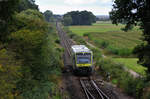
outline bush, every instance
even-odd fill
[[[118,49],[111,46],[108,46],[107,49],[108,51],[114,54],[118,55],[119,51],[118,53]]]
[[[69,34],[70,38],[74,38],[75,34],[71,33]]]
[[[95,62],[96,60],[96,62],[100,60],[101,57],[102,59],[102,55],[100,50],[96,48],[91,48],[91,49],[93,52],[93,58]]]
[[[99,40],[94,40],[94,42],[100,49],[101,47],[101,41]]]
[[[77,43],[82,45],[86,45],[86,44],[85,40],[81,37],[75,34],[73,34],[73,38]]]
[[[120,73],[122,73],[123,69],[122,65],[121,64],[117,64],[115,63],[110,59],[101,59],[101,61],[100,59],[98,63],[101,69],[105,74],[105,75],[110,74],[112,78],[116,78],[120,77]]]
[[[83,35],[84,37],[88,36],[88,38],[90,34],[88,33],[84,33]]]
[[[132,51],[132,50],[125,48],[120,49],[118,51],[118,55],[123,56],[127,56],[131,55]]]
[[[121,88],[128,94],[133,96],[137,98],[139,98],[142,94],[144,86],[144,80],[140,78],[133,78],[128,72],[124,72],[126,71],[122,68],[124,67],[123,64],[119,64],[115,63],[110,59],[102,59],[96,63],[100,66],[100,70],[106,78],[107,77],[109,73],[110,77],[111,78],[113,83],[118,85]]]
[[[130,75],[126,73],[122,73],[121,78],[119,81],[120,81],[119,84],[120,82],[120,87],[123,88],[126,93],[137,98],[138,99],[140,99],[141,95],[142,96],[144,85],[144,80],[143,80],[140,78],[134,78]]]
[[[117,55],[122,56],[128,56],[132,54],[132,49],[124,48],[117,48],[112,46],[108,46],[106,49],[110,52]]]
[[[99,48],[107,48],[109,44],[109,43],[110,42],[106,41],[94,40],[94,42],[97,46],[98,45]]]
[[[56,38],[55,43],[60,44],[60,40],[58,38],[57,40]]]
[[[102,41],[101,43],[101,47],[106,48],[109,44],[110,43],[106,41]]]

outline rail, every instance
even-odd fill
[[[61,28],[61,27],[57,22],[56,24],[56,28],[57,26],[58,33],[60,37],[62,42],[63,42],[64,46],[66,49],[69,56],[71,57],[71,53],[70,49],[72,44],[69,42],[71,42],[68,37],[67,37],[65,33]]]
[[[94,81],[95,80],[89,79],[90,78],[84,79],[80,78],[80,82],[85,94],[87,98],[88,99],[109,99],[109,98],[97,85]]]

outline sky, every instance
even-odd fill
[[[61,15],[71,11],[81,11],[85,10],[93,12],[94,15],[109,15],[110,10],[111,12],[112,6],[112,0],[36,0],[36,4],[39,5],[39,8],[41,12],[43,12],[47,10],[51,10],[54,14],[61,14]]]

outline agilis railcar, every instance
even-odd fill
[[[94,70],[93,61],[93,52],[84,45],[73,45],[72,47],[71,45],[72,62],[73,70],[75,74],[92,75],[90,74],[92,74]]]

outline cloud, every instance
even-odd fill
[[[58,5],[60,6],[56,5],[50,5],[52,6],[47,5],[43,5],[43,7],[41,4],[40,9],[42,12],[43,12],[49,9],[50,10],[55,14],[65,14],[67,12],[73,11],[77,11],[77,10],[81,11],[85,10],[93,12],[95,15],[108,15],[108,12],[112,9],[108,7],[102,7],[98,6],[100,7],[95,6],[85,7],[79,7],[81,6],[77,7],[73,6],[72,7],[68,6],[60,5],[62,6]]]
[[[99,0],[99,2],[104,3],[109,3],[114,1],[112,0]]]
[[[64,3],[70,5],[77,5],[90,4],[97,2],[99,0],[87,0],[89,1],[85,0],[64,0]]]
[[[96,15],[108,15],[109,11],[111,11],[112,6],[111,5],[113,4],[111,4],[113,0],[36,0],[36,4],[40,5],[39,6],[40,11],[45,12],[43,11],[50,10],[55,14],[64,14],[71,11],[75,11],[77,10],[81,11],[85,10],[93,12]]]

